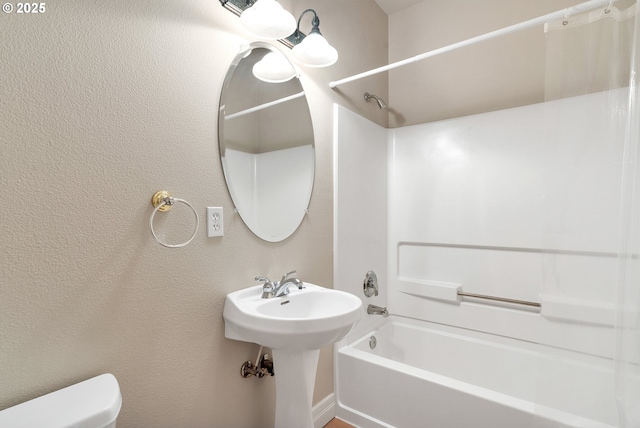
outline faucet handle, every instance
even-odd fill
[[[290,272],[289,272],[282,276],[281,282],[287,281],[286,280],[289,276],[290,275],[297,273],[297,272],[298,271],[294,270]]]
[[[265,298],[270,298],[274,296],[275,288],[274,284],[270,281],[268,277],[264,277],[256,276],[254,280],[264,282],[262,296],[260,297]]]

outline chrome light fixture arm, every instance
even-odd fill
[[[305,14],[309,13],[313,13],[312,24],[312,31],[308,34],[316,33],[321,34],[319,29],[320,21],[318,16],[314,9],[308,9],[301,13],[301,14],[297,21],[297,26],[295,31],[292,35],[287,38],[293,45],[299,44],[307,36],[300,31],[300,24],[302,19]]]
[[[286,39],[295,45],[292,49],[293,57],[301,64],[310,67],[327,67],[333,65],[338,59],[338,52],[323,36],[319,29],[320,21],[316,12],[312,9],[306,9],[300,16],[298,20],[296,29],[293,35]],[[312,28],[308,36],[301,38],[300,27],[301,18],[308,13],[313,13],[312,24]]]

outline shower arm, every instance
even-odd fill
[[[365,92],[364,94],[364,98],[368,103],[372,98],[377,102],[379,109],[383,109],[386,107],[386,103],[379,97],[375,95]]]

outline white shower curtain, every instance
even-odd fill
[[[616,327],[615,373],[616,377],[616,397],[620,426],[624,428],[640,427],[640,289],[640,149],[640,23],[637,9],[631,52],[629,99],[625,135],[625,153],[623,167],[621,211],[621,232],[619,264],[619,273],[617,293],[618,313]]]
[[[550,180],[543,208],[547,225],[543,238],[543,295],[558,297],[569,303],[568,309],[576,310],[566,322],[581,323],[587,331],[599,332],[604,340],[601,355],[613,358],[610,390],[599,391],[601,400],[593,406],[603,406],[602,414],[616,412],[619,427],[640,427],[640,379],[638,369],[640,334],[638,314],[640,305],[640,178],[638,145],[640,118],[638,90],[639,50],[636,1],[620,0],[607,7],[547,24],[545,28],[546,50],[545,101],[564,99],[548,110],[544,133],[558,148],[549,157],[549,168],[560,180]],[[545,393],[545,386],[539,382],[537,394]],[[573,266],[575,274],[566,275],[568,264]]]
[[[545,24],[546,54],[545,95],[546,101],[619,88],[628,85],[635,19],[635,6],[620,10],[613,4],[609,7],[601,8],[585,13]]]

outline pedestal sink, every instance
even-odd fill
[[[275,428],[313,428],[311,410],[316,371],[320,348],[340,340],[350,331],[360,317],[361,300],[354,295],[341,291],[329,289],[308,283],[303,283],[303,288],[290,287],[290,293],[286,296],[262,299],[262,285],[253,286],[228,294],[226,298],[223,315],[225,322],[225,337],[232,339],[260,344],[271,349],[274,361],[276,384],[276,415]]]

